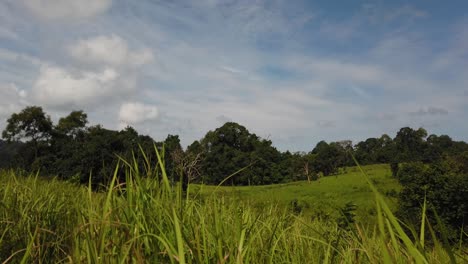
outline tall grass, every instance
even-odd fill
[[[294,214],[289,210],[273,204],[260,208],[247,202],[234,203],[214,193],[202,199],[186,195],[179,185],[171,185],[164,168],[163,160],[156,149],[158,164],[151,164],[147,159],[142,169],[136,160],[129,161],[121,160],[105,192],[98,193],[92,192],[91,183],[85,187],[55,180],[43,180],[36,175],[24,176],[11,171],[0,172],[0,257],[4,263],[30,262],[43,263],[55,262],[64,263],[292,263],[451,263],[467,261],[459,251],[448,247],[434,237],[435,244],[428,246],[425,241],[424,228],[431,229],[424,216],[421,222],[422,232],[418,235],[409,237],[407,229],[393,214],[370,180],[369,185],[374,192],[379,223],[372,229],[358,223],[344,228],[335,221],[326,221]],[[119,182],[117,175],[122,169],[126,176],[125,182]]]

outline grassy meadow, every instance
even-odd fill
[[[278,184],[262,186],[219,186],[193,185],[191,187],[192,193],[204,197],[215,193],[217,197],[221,196],[233,199],[239,201],[247,202],[255,206],[267,206],[270,204],[275,204],[282,207],[291,207],[305,216],[320,218],[324,218],[337,217],[340,208],[342,208],[348,203],[356,204],[356,220],[366,220],[367,223],[369,218],[374,219],[376,215],[376,209],[375,205],[374,194],[362,173],[357,167],[349,167],[351,168],[342,169],[340,174],[334,176],[322,177],[319,180],[310,182],[304,181],[282,184]],[[391,176],[390,166],[386,164],[363,166],[364,170],[378,190],[386,197],[386,201],[390,208],[394,211],[397,205],[397,201],[396,197],[400,189],[400,186],[395,178]]]
[[[394,202],[378,191],[398,190],[398,186],[389,176],[388,166],[382,165],[363,167],[369,176],[354,168],[341,175],[324,178],[312,183],[302,182],[280,185],[253,187],[223,187],[192,185],[189,195],[184,194],[178,186],[171,185],[162,166],[151,167],[148,163],[144,173],[131,164],[127,163],[120,167],[126,174],[126,185],[117,181],[117,170],[106,192],[92,192],[91,188],[53,179],[44,179],[36,175],[25,175],[12,171],[0,171],[0,258],[3,263],[242,263],[455,263],[465,261],[462,249],[447,248],[444,243],[437,241],[428,244],[424,233],[410,235],[403,231],[402,223],[393,215]],[[357,205],[357,215],[363,220],[348,225],[334,216],[311,218],[319,205],[324,214],[331,214],[350,200]],[[289,205],[295,198],[304,209],[293,211]],[[367,215],[371,215],[377,220],[371,225],[366,222]],[[422,229],[431,230],[425,223],[423,218]]]

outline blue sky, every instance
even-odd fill
[[[81,109],[88,113],[91,124],[99,123],[114,130],[130,125],[160,141],[168,134],[180,134],[184,146],[227,121],[236,121],[262,137],[271,139],[280,150],[308,151],[321,139],[329,141],[350,139],[354,142],[386,133],[393,137],[402,126],[425,127],[430,133],[447,134],[458,140],[468,140],[468,16],[468,1],[357,1],[201,0],[197,1],[63,0],[2,0],[0,4],[0,128],[4,127],[7,117],[28,105],[42,105],[55,121],[73,110]]]

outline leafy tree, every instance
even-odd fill
[[[37,160],[40,144],[50,139],[53,125],[50,117],[45,114],[42,107],[34,106],[28,106],[19,113],[14,113],[7,121],[7,125],[5,129],[2,133],[2,137],[8,141],[20,141],[30,142],[34,150],[34,156]]]
[[[460,230],[462,227],[467,235],[468,207],[468,173],[457,169],[453,164],[458,162],[450,159],[439,162],[430,164],[424,164],[420,162],[402,164],[398,172],[398,178],[403,187],[400,194],[399,205],[399,215],[405,218],[416,227],[420,224],[422,214],[421,209],[425,199],[426,200],[428,209],[427,213],[428,219],[438,233],[448,229],[448,236],[455,240],[459,238]],[[437,218],[442,221],[442,226],[438,224]],[[465,234],[464,240],[468,238]],[[433,213],[437,213],[437,216]]]
[[[369,138],[364,141],[358,143],[355,147],[355,156],[359,163],[364,164],[387,163],[391,162],[394,157],[394,146],[393,141],[388,135],[384,134],[379,138]]]
[[[114,154],[119,156],[127,161],[134,161],[134,158],[137,163],[138,169],[142,176],[151,177],[157,177],[159,171],[158,167],[153,165],[157,164],[157,159],[154,148],[156,146],[159,150],[162,146],[162,143],[155,142],[150,136],[144,135],[139,135],[137,131],[131,126],[128,126],[122,130],[118,132],[117,139],[118,142],[121,142],[122,149],[113,149]],[[125,180],[122,177],[121,181]]]
[[[279,174],[284,175],[287,181],[296,181],[305,179],[304,175],[306,167],[309,171],[309,174],[313,173],[313,161],[312,163],[313,158],[307,159],[304,158],[305,155],[309,155],[311,157],[315,156],[315,154],[310,154],[299,152],[292,153],[288,151],[281,154],[281,161],[279,162],[278,171]],[[308,162],[308,164],[305,163]]]
[[[414,161],[421,161],[426,148],[426,144],[425,139],[427,136],[427,131],[422,128],[415,130],[409,127],[405,127],[400,129],[396,136],[394,140],[396,146],[397,156],[397,161],[403,162]]]
[[[7,121],[7,126],[1,136],[9,141],[28,140],[36,141],[49,139],[52,128],[52,123],[49,116],[48,116],[43,112],[42,107],[34,106],[29,106],[24,109],[19,113],[14,113]]]
[[[43,160],[45,161],[42,166],[48,174],[56,175],[64,179],[68,179],[81,173],[82,168],[81,164],[83,149],[86,133],[87,115],[82,111],[72,111],[68,116],[60,118],[58,123],[51,132],[52,138],[51,136],[49,151],[48,153],[43,154]]]
[[[323,173],[323,175],[327,176],[338,172],[338,168],[346,165],[347,155],[345,150],[338,143],[334,142],[329,144],[324,141],[320,141],[312,151],[311,153],[316,155],[314,162],[314,170],[318,172],[319,171]]]
[[[395,152],[395,144],[391,137],[386,134],[383,134],[379,139],[381,148],[377,155],[376,160],[377,163],[388,163],[393,161],[394,160]]]
[[[279,174],[277,164],[281,159],[280,153],[271,145],[271,141],[262,139],[256,135],[251,133],[243,126],[233,122],[229,122],[220,127],[207,133],[204,138],[198,142],[194,142],[187,150],[199,153],[203,152],[203,158],[201,164],[201,168],[204,182],[213,184],[217,184],[221,182],[228,176],[242,169],[244,169],[235,175],[226,183],[243,185],[252,184],[264,184],[282,181],[282,175]]]
[[[93,126],[88,129],[84,143],[82,152],[80,152],[81,160],[79,165],[82,169],[81,176],[81,181],[85,183],[88,181],[89,175],[91,175],[94,187],[98,187],[101,184],[106,184],[111,178],[118,159],[116,154],[122,153],[125,150],[123,141],[119,137],[119,132],[105,129],[100,126]]]
[[[364,141],[358,143],[356,146],[355,156],[359,163],[364,165],[365,164],[370,164],[375,163],[377,155],[377,154],[381,148],[381,145],[378,139],[374,138],[369,138]]]
[[[340,167],[347,166],[354,166],[355,164],[354,160],[352,159],[352,155],[354,152],[353,144],[351,140],[343,140],[335,142],[334,143],[338,148],[340,152],[340,158],[339,165]]]
[[[245,127],[233,122],[229,122],[213,131],[209,131],[200,142],[201,147],[204,151],[205,155],[202,164],[202,173],[204,177],[204,181],[208,183],[220,183],[224,178],[241,169],[249,165],[249,161],[247,157],[244,153],[253,150],[253,145],[250,139],[250,134]]]
[[[87,118],[87,114],[81,110],[79,111],[73,111],[67,116],[59,119],[59,121],[56,127],[56,130],[61,133],[74,138],[79,134],[84,132],[85,129],[88,122]]]
[[[279,164],[281,160],[281,154],[276,148],[272,146],[272,141],[270,140],[258,138],[254,143],[255,149],[252,153],[250,159],[253,163],[253,165],[250,169],[253,175],[259,176],[262,179],[256,184],[267,184],[278,183],[283,182],[288,180],[284,179],[289,175],[284,175],[279,172]],[[259,168],[263,168],[260,171]]]

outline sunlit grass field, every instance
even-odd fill
[[[266,206],[270,204],[275,204],[284,207],[288,207],[295,206],[296,211],[306,216],[327,218],[328,217],[336,217],[340,209],[350,202],[356,205],[356,218],[358,221],[363,219],[368,223],[369,219],[375,219],[376,211],[374,195],[364,176],[357,167],[349,167],[351,168],[342,169],[339,174],[333,176],[323,177],[316,181],[311,182],[303,181],[290,183],[261,186],[221,186],[193,185],[190,187],[193,194],[199,194],[203,197],[214,193],[218,197],[224,197],[251,203],[251,204],[261,206]],[[384,195],[388,204],[392,211],[396,210],[397,204],[397,195],[400,190],[400,186],[395,178],[391,176],[390,166],[386,164],[381,164],[377,165],[371,165],[362,167],[378,190]]]
[[[251,263],[453,263],[467,261],[462,249],[452,248],[434,238],[430,245],[423,234],[404,232],[402,224],[393,214],[388,199],[374,187],[383,190],[397,188],[395,182],[388,177],[388,169],[384,165],[364,168],[370,176],[366,186],[366,174],[356,169],[342,175],[329,177],[311,183],[301,182],[275,186],[233,188],[229,187],[193,186],[190,195],[183,193],[178,185],[171,185],[161,164],[154,166],[147,164],[143,173],[138,166],[124,162],[118,169],[125,171],[126,184],[117,181],[117,169],[106,191],[95,194],[90,188],[56,180],[43,179],[35,175],[20,175],[13,171],[0,172],[0,259],[5,263]],[[354,201],[359,207],[368,210],[374,205],[375,224],[344,223],[335,218],[312,217],[315,204],[329,205],[331,212],[348,200]],[[293,198],[309,203],[309,208],[302,210],[292,210],[288,205]],[[243,199],[232,198],[239,194]],[[429,227],[422,225],[423,230]]]

